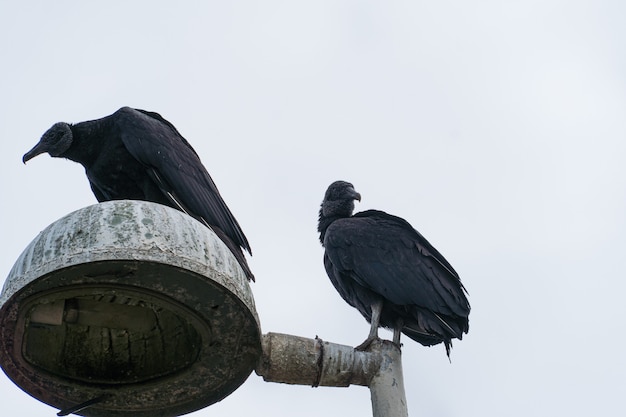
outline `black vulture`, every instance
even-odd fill
[[[449,358],[453,338],[461,339],[463,334],[468,332],[470,306],[466,296],[466,291],[457,273],[441,254],[416,230],[405,220],[378,210],[369,210],[353,214],[355,200],[360,201],[361,197],[349,182],[337,181],[330,185],[325,194],[319,213],[318,230],[321,242],[325,250],[324,265],[331,282],[344,300],[359,311],[371,325],[369,336],[357,349],[365,349],[373,340],[378,339],[378,326],[393,329],[393,342],[400,347],[400,332],[427,347],[443,342]]]
[[[195,218],[214,231],[233,253],[249,279],[255,280],[243,253],[244,249],[251,254],[251,248],[237,221],[223,200],[215,184],[195,151],[175,127],[158,113],[123,107],[113,114],[103,118],[74,124],[60,122],[53,125],[42,137],[38,144],[23,156],[24,163],[36,156],[46,152],[53,157],[61,157],[80,163],[84,167],[93,192],[99,202],[124,199],[149,201],[169,206],[182,211]]]

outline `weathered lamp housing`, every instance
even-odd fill
[[[10,379],[32,396],[54,407],[70,410],[79,403],[88,406],[74,413],[87,416],[174,416],[191,412],[223,399],[244,382],[256,365],[261,353],[261,331],[248,281],[233,255],[212,231],[190,217],[174,209],[153,203],[134,201],[113,201],[86,207],[58,220],[39,234],[21,255],[10,272],[0,296],[0,364]]]

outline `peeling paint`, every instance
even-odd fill
[[[80,413],[86,415],[112,415],[155,416],[177,415],[193,411],[220,400],[239,386],[251,372],[260,354],[260,326],[248,280],[233,255],[212,231],[182,212],[154,203],[121,200],[106,202],[81,209],[60,219],[41,232],[20,255],[10,272],[0,296],[0,340],[0,358],[7,376],[20,375],[19,381],[31,387],[30,394],[51,405],[66,408],[107,393],[106,384],[111,384],[111,396]],[[88,318],[70,325],[59,323],[57,328],[29,327],[30,312],[48,308],[45,303],[61,303],[69,299],[96,306],[106,312],[117,304],[140,306],[154,311],[158,320],[174,320],[172,325],[159,324],[168,334],[159,339],[159,329],[147,330],[140,325],[110,329],[112,311],[100,325]],[[50,342],[59,356],[66,351],[76,353],[60,365],[47,359],[45,346]],[[164,354],[172,349],[184,353],[175,357]],[[81,349],[81,343],[87,343],[92,350]],[[53,375],[60,370],[66,373],[62,377]],[[149,339],[152,347],[141,347]],[[166,356],[158,360],[159,351]],[[25,352],[30,358],[19,358]],[[97,380],[105,386],[93,385]]]

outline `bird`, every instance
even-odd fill
[[[356,349],[365,351],[374,340],[379,340],[378,327],[393,329],[393,343],[400,347],[400,333],[425,346],[432,346],[443,342],[449,359],[453,339],[462,339],[463,334],[468,332],[470,307],[466,290],[457,273],[446,259],[414,228],[404,219],[379,210],[367,210],[353,214],[356,201],[361,201],[361,196],[349,181],[335,181],[327,188],[319,212],[318,230],[320,241],[324,249],[323,263],[327,274],[336,290],[347,303],[358,310],[371,325],[369,335]]]
[[[149,201],[175,208],[191,216],[209,228],[221,239],[234,255],[249,280],[255,280],[243,251],[252,254],[250,245],[240,226],[221,196],[217,187],[194,149],[171,123],[155,112],[127,107],[122,107],[111,115],[98,119],[73,124],[58,122],[45,132],[38,143],[22,157],[24,163],[41,154],[47,153],[52,157],[64,158],[81,164],[84,168],[93,193],[99,202],[124,199]]]

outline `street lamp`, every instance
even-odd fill
[[[32,396],[54,407],[88,416],[171,416],[191,412],[223,399],[244,382],[256,365],[261,352],[260,327],[248,281],[230,251],[210,230],[182,212],[153,203],[133,201],[111,201],[81,209],[55,222],[39,234],[17,260],[6,281],[0,299],[0,364],[10,379]]]

